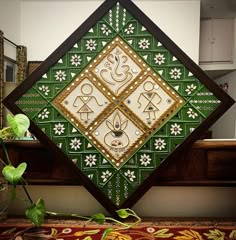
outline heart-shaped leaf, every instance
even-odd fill
[[[128,217],[129,215],[130,217],[130,213],[125,209],[120,209],[116,211],[119,217],[124,219]]]
[[[7,116],[7,120],[12,129],[17,136],[18,137],[23,137],[25,133],[28,129],[30,125],[30,123],[29,119],[26,115],[22,114],[17,114],[14,116],[13,116],[9,114]]]
[[[43,222],[44,222],[44,218],[46,213],[46,210],[44,200],[40,198],[41,199],[38,199],[37,203],[32,205],[26,209],[25,214],[28,219],[37,227],[40,227]]]
[[[103,224],[105,222],[106,218],[104,214],[100,213],[92,215],[92,220],[99,224]]]
[[[2,173],[6,180],[13,185],[16,186],[16,185],[20,180],[22,176],[26,169],[27,165],[24,161],[23,163],[19,164],[19,165],[16,169],[15,167],[11,165],[7,165],[3,168]]]
[[[111,228],[106,228],[103,233],[101,239],[101,240],[105,239],[108,234],[114,230]]]

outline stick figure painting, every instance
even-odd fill
[[[78,124],[85,128],[96,119],[97,116],[106,108],[109,103],[109,101],[93,83],[88,79],[90,78],[85,77],[77,80],[76,84],[72,85],[66,89],[67,91],[66,95],[60,95],[61,101],[62,106],[63,104],[63,111],[71,116],[71,120],[75,119]]]
[[[103,104],[99,104],[97,99],[93,94],[92,96],[93,90],[93,88],[91,84],[86,83],[81,86],[81,91],[83,95],[78,95],[73,103],[73,106],[76,107],[80,107],[77,112],[78,113],[79,113],[81,121],[86,121],[90,120],[89,115],[90,114],[94,113],[93,107],[102,106],[103,106]],[[92,101],[96,103],[97,105],[93,104]]]
[[[155,86],[158,90],[158,86],[151,82],[152,81],[148,81],[143,84],[144,92],[140,93],[140,95],[138,99],[139,107],[140,109],[144,104],[144,107],[143,112],[144,112],[148,113],[148,117],[145,119],[151,119],[155,120],[156,118],[156,112],[159,111],[159,107],[158,106],[159,104],[162,100],[158,93],[154,91],[153,91]]]
[[[161,81],[157,81],[151,76],[147,76],[144,80],[131,95],[127,98],[125,102],[127,107],[131,107],[135,114],[150,128],[154,126],[160,119],[163,119],[163,115],[168,111],[174,106],[176,101],[176,97],[172,93],[167,91],[166,86],[163,85]]]

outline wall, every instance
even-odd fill
[[[27,0],[21,0],[20,34],[21,44],[26,45],[28,49],[28,60],[43,60],[75,30],[98,6],[103,1],[80,0],[76,1],[56,0],[43,0],[39,1]],[[192,217],[199,216],[212,216],[216,217],[229,216],[235,216],[236,200],[235,202],[236,190],[232,188],[196,187],[152,187],[134,207],[134,208],[140,216],[188,216]],[[166,0],[156,1],[136,0],[135,3],[168,35],[196,62],[198,62],[200,9],[200,0],[186,1],[168,1]],[[45,199],[48,210],[63,212],[73,212],[88,215],[98,212],[105,212],[104,208],[82,187],[70,186],[29,186],[34,199],[41,197]],[[24,207],[17,201],[13,201],[10,208],[10,213],[17,214],[23,213]],[[19,187],[18,191],[21,195],[22,191]]]
[[[14,0],[8,1],[10,0],[0,0],[0,30],[4,31],[4,36],[12,41],[17,44],[20,44],[20,35],[21,37],[20,30],[20,0]],[[6,41],[4,43],[4,55],[9,57],[13,59],[16,59],[16,51],[15,46],[14,46]]]
[[[16,44],[20,44],[20,35],[21,37],[20,30],[20,0],[0,0],[0,28],[4,33],[4,37],[5,37],[10,40]],[[4,56],[6,56],[14,60],[16,60],[16,47],[7,41],[4,41]],[[9,82],[4,84],[4,91],[3,93],[4,97],[8,95],[16,86],[16,84],[14,83],[9,83]],[[4,116],[9,113],[5,107],[4,109]],[[5,123],[5,119],[4,117],[4,121]]]
[[[21,40],[22,44],[26,45],[28,49],[28,56],[29,60],[44,60],[51,53],[94,11],[103,1],[84,1],[80,0],[76,1],[64,1],[60,0],[50,1],[46,0],[42,1],[37,1],[23,0],[21,4]],[[186,1],[152,1],[140,0],[138,1],[134,1],[168,36],[174,40],[177,45],[181,48],[196,62],[198,62],[199,28],[200,8],[200,0]],[[82,12],[78,10],[83,9]]]
[[[235,139],[236,137],[236,103],[214,124],[211,128],[213,134],[213,138],[220,139]],[[236,91],[235,93],[236,85],[236,80],[235,82],[236,76],[236,71],[234,71],[224,76],[217,79],[216,78],[216,83],[219,84],[223,84],[227,82],[229,86],[228,93],[233,99],[236,99]]]
[[[235,188],[230,187],[226,188],[220,187],[152,187],[134,207],[133,209],[137,212],[139,216],[158,217],[229,217],[235,217],[235,213],[236,205],[235,201],[236,193]],[[64,213],[75,213],[83,215],[91,215],[100,212],[107,214],[103,207],[82,187],[66,186],[29,186],[29,189],[32,195],[35,200],[41,197],[45,200],[47,209],[50,211],[54,211]],[[10,213],[17,214],[24,212],[26,205],[25,206],[17,201],[11,203]],[[26,198],[23,194],[23,189],[18,189],[19,197]]]

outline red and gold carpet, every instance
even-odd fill
[[[40,228],[34,228],[30,224],[19,219],[14,219],[0,224],[0,240],[100,240],[105,229],[111,226],[114,230],[105,237],[106,240],[150,240],[154,239],[171,240],[169,239],[178,240],[236,240],[236,221],[158,221],[146,221],[131,229],[125,230],[116,230],[118,226],[106,224],[105,225],[83,224],[85,222],[64,220],[57,221],[53,220],[46,223]]]

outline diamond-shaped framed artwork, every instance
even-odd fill
[[[85,188],[111,213],[120,208],[131,207],[148,191],[157,175],[174,155],[177,159],[179,154],[187,146],[195,141],[206,130],[233,104],[234,100],[230,97],[214,82],[130,0],[107,0],[20,85],[2,102],[14,113],[24,113],[31,119],[31,132],[52,151],[65,160],[65,167],[72,167],[77,173]]]

